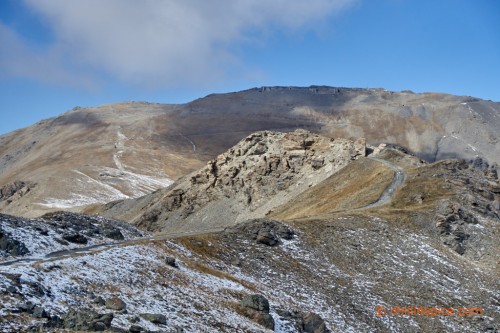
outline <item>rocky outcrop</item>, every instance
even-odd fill
[[[165,325],[167,324],[167,320],[165,315],[159,314],[147,313],[143,313],[139,315],[146,320],[150,321],[151,323]]]
[[[115,218],[125,218],[125,216],[134,216],[131,222],[146,230],[191,230],[191,225],[196,224],[196,228],[223,227],[252,218],[262,217],[277,206],[325,179],[355,159],[365,156],[365,140],[361,139],[355,142],[343,139],[332,139],[302,130],[289,133],[269,132],[259,132],[249,135],[238,144],[208,163],[205,167],[183,178],[168,189],[157,192],[135,201],[126,200],[120,203],[114,203],[104,208],[104,215]],[[200,227],[200,220],[204,225]]]
[[[274,320],[269,313],[270,308],[268,299],[261,295],[256,294],[252,295],[247,295],[241,300],[240,304],[243,314],[260,325],[271,330],[274,330],[275,324]]]
[[[280,222],[265,218],[255,219],[246,221],[224,230],[224,235],[230,238],[235,238],[248,239],[264,245],[273,246],[278,245],[281,239],[289,240],[293,238],[294,232],[292,229]]]
[[[466,248],[465,244],[470,235],[466,230],[467,230],[466,224],[478,224],[478,219],[471,213],[457,203],[452,203],[447,201],[443,201],[438,209],[438,212],[435,218],[436,227],[439,231],[443,243],[450,247],[458,253],[464,255]]]
[[[0,256],[20,256],[24,255],[29,254],[29,251],[24,243],[18,240],[12,238],[10,234],[2,230],[0,225]]]
[[[0,189],[0,202],[5,201],[10,204],[11,202],[22,197],[32,190],[36,185],[35,183],[28,181],[29,182],[21,181],[13,181],[15,182],[4,184]]]
[[[115,296],[108,298],[105,302],[105,307],[108,309],[117,311],[121,311],[125,310],[127,306],[125,302],[120,298]]]
[[[104,331],[110,328],[113,317],[113,313],[101,314],[91,310],[72,310],[66,314],[63,318],[56,316],[51,317],[43,327],[46,328],[56,328],[67,329],[73,331]]]
[[[143,236],[144,233],[123,222],[106,219],[101,217],[65,212],[48,213],[39,219],[28,219],[0,214],[0,261],[6,257],[16,257],[30,255],[44,255],[52,252],[71,249],[88,245],[123,240]]]

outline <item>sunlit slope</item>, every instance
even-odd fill
[[[290,219],[301,218],[335,212],[342,211],[351,210],[364,207],[376,201],[382,194],[392,181],[394,173],[392,169],[377,161],[367,158],[363,158],[350,163],[349,165],[327,179],[298,196],[286,204],[280,207],[274,212],[270,214],[271,217],[285,220]]]

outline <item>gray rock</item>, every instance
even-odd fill
[[[93,302],[98,305],[103,306],[104,306],[106,302],[105,301],[101,296],[98,296]]]
[[[167,258],[166,256],[165,262],[167,265],[175,268],[178,268],[178,266],[175,258],[173,257],[168,256]]]
[[[98,322],[93,322],[91,328],[95,331],[104,331],[108,328],[107,327],[105,323],[101,321],[96,321]]]
[[[43,285],[42,286],[39,282],[33,281],[24,281],[24,283],[25,285],[30,287],[33,294],[34,295],[38,297],[41,297],[45,295],[48,290],[45,289]]]
[[[11,293],[15,293],[19,290],[14,286],[10,285],[6,288],[7,292]]]
[[[273,317],[268,313],[263,312],[259,311],[253,311],[253,315],[250,317],[253,321],[266,328],[272,330],[274,330],[275,326],[275,323]]]
[[[81,244],[87,244],[88,240],[84,235],[77,233],[70,233],[72,234],[67,234],[62,237],[65,240],[72,243]]]
[[[33,311],[32,316],[36,318],[47,318],[49,317],[46,311],[40,306],[35,306],[33,309]]]
[[[248,308],[267,313],[269,313],[270,306],[269,305],[269,301],[263,296],[258,294],[254,294],[252,295],[248,295],[243,298],[240,303],[241,307]]]
[[[269,246],[273,246],[277,244],[279,239],[278,238],[274,232],[274,231],[268,228],[264,228],[260,229],[257,235],[256,241],[259,243],[264,244]]]
[[[305,333],[327,333],[329,332],[323,319],[318,315],[314,313],[310,312],[303,316],[303,329]]]
[[[26,312],[30,314],[32,314],[35,307],[35,306],[32,302],[28,301],[28,302],[23,303],[17,306],[17,309],[21,312]]]
[[[274,246],[278,244],[280,239],[292,239],[294,234],[293,230],[280,222],[265,218],[261,218],[259,219],[254,219],[243,222],[235,226],[226,229],[224,232],[227,236],[233,236],[252,239],[258,243],[270,246]]]
[[[129,332],[133,333],[137,333],[144,332],[144,330],[141,326],[137,325],[131,325],[129,329]]]
[[[113,317],[113,313],[103,314],[99,314],[91,310],[71,310],[62,319],[57,316],[53,316],[42,326],[46,328],[55,328],[68,329],[72,331],[104,331],[110,328]]]
[[[144,313],[139,315],[141,316],[141,317],[155,324],[159,324],[166,325],[167,321],[166,316],[161,314]]]
[[[108,309],[119,311],[125,310],[126,308],[126,303],[121,299],[115,296],[113,296],[105,301],[105,307]]]
[[[124,237],[122,233],[119,229],[107,227],[103,227],[99,229],[99,232],[104,236],[111,239],[118,240],[124,240]]]
[[[11,236],[7,233],[0,229],[0,250],[5,252],[7,255],[16,256],[20,256],[24,255],[29,254],[29,251],[23,243],[15,239],[11,238]]]

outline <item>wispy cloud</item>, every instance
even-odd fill
[[[66,65],[66,60],[63,58],[64,52],[55,46],[50,46],[41,51],[37,48],[31,47],[29,42],[24,39],[14,31],[0,22],[0,41],[2,41],[2,47],[0,50],[0,79],[9,77],[26,78],[49,84],[62,84],[91,90],[96,88],[96,79],[87,73],[77,71],[76,69]]]
[[[59,82],[69,82],[86,85],[90,74],[98,75],[102,73],[130,84],[157,86],[172,86],[198,84],[223,79],[229,70],[242,65],[231,50],[235,44],[244,43],[256,35],[264,36],[273,31],[295,31],[305,29],[314,29],[323,21],[352,4],[355,0],[207,0],[180,0],[176,1],[150,0],[137,1],[133,0],[25,0],[26,5],[41,15],[54,31],[55,41],[41,54],[31,50],[28,43],[5,25],[0,25],[0,39],[9,46],[9,51],[0,55],[1,66],[9,68],[10,75],[25,76],[40,80]],[[79,74],[83,68],[86,78],[72,79],[76,70]]]

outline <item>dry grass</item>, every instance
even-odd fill
[[[175,240],[185,247],[191,252],[199,255],[206,261],[216,259],[221,259],[222,255],[220,251],[223,247],[216,239],[213,234],[206,234],[204,235],[199,235],[179,238]],[[198,258],[196,261],[189,258],[185,258],[185,261],[188,267],[199,272],[235,282],[250,290],[256,291],[256,286],[253,284],[238,278],[226,272],[215,269],[204,263]]]
[[[396,210],[428,211],[433,209],[439,200],[452,197],[455,193],[451,184],[447,182],[447,177],[454,177],[448,174],[445,168],[440,168],[441,161],[433,164],[407,170],[407,177],[405,182],[401,188],[397,191],[389,209]]]
[[[303,193],[293,200],[277,209],[270,217],[283,220],[293,219],[341,211],[354,209],[365,206],[377,200],[392,180],[394,173],[390,168],[379,162],[369,159],[361,159],[349,164],[348,167],[341,170],[324,181]]]

